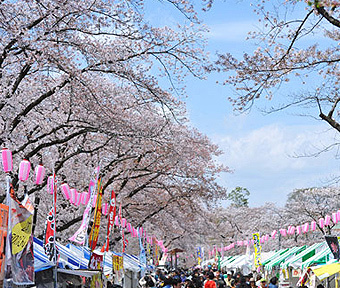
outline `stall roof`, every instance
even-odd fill
[[[280,268],[286,269],[289,267],[291,267],[295,269],[300,268],[301,268],[302,263],[312,257],[318,252],[324,249],[324,247],[326,244],[326,242],[322,242],[320,243],[316,243],[306,249],[300,253],[296,255],[287,261],[286,261],[280,265],[282,267]]]
[[[279,265],[283,262],[288,260],[288,258],[293,256],[297,254],[306,249],[307,246],[303,245],[305,246],[297,247],[293,247],[287,250],[287,251],[276,258],[275,258],[265,265],[265,268],[268,270],[273,268],[274,267]]]
[[[240,255],[235,255],[237,256],[233,256],[229,259],[222,262],[221,263],[221,268],[227,267],[226,266],[234,261],[240,257]]]
[[[329,260],[334,258],[334,257],[329,248],[328,245],[325,245],[325,248],[313,256],[302,263],[301,268],[303,269],[308,267],[314,264],[324,264],[328,262]]]
[[[324,279],[329,277],[335,274],[340,272],[340,263],[332,263],[334,264],[329,264],[316,266],[312,267],[311,268],[316,276],[318,277],[320,281],[324,280]]]
[[[270,257],[264,261],[263,260],[262,265],[265,265],[274,259],[278,257],[290,249],[286,248],[286,249],[282,249],[276,252]]]
[[[239,266],[240,266],[242,262],[244,262],[247,257],[247,255],[240,255],[238,258],[233,261],[229,263],[224,267],[228,268],[226,269],[239,268]]]

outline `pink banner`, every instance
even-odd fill
[[[90,219],[90,214],[92,207],[92,202],[94,198],[96,191],[95,187],[98,180],[99,171],[99,167],[98,166],[95,172],[94,179],[90,181],[89,188],[89,192],[90,198],[88,202],[85,210],[83,214],[83,219],[80,227],[79,228],[75,233],[69,240],[81,245],[84,245],[87,233],[88,226]]]

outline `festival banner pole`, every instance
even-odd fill
[[[8,207],[8,212],[7,231],[7,235],[9,235],[9,230],[11,218],[11,200],[10,193],[11,177],[8,175],[6,175],[6,204]],[[9,255],[6,255],[9,250],[10,245],[10,241],[9,237],[6,237],[6,241],[5,260],[5,272],[4,283],[4,287],[8,287],[9,284],[8,281],[11,280],[6,278],[8,267],[8,259]]]
[[[57,288],[58,284],[57,286],[57,256],[56,237],[56,209],[57,193],[56,178],[54,168],[53,171],[53,212],[54,222],[55,222],[53,230],[54,230],[53,237],[54,247],[54,257],[53,255],[54,261],[54,266],[55,264],[54,271],[54,277],[55,279],[54,284],[54,288]]]

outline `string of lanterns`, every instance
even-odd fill
[[[138,231],[141,238],[142,237],[145,238],[147,242],[151,245],[155,242],[162,250],[166,254],[168,250],[164,245],[163,241],[157,239],[153,236],[148,236],[146,232],[142,227],[138,228],[139,231],[129,222],[124,218],[122,218],[121,224],[117,215],[115,221],[115,225],[119,227],[120,226],[124,229],[131,233],[132,237],[138,237]],[[67,183],[63,183],[60,185],[60,189],[65,199],[75,206],[87,205],[90,198],[90,192],[78,192],[75,188],[70,188]],[[12,151],[4,147],[1,152],[3,169],[5,173],[9,173],[13,170],[13,166]],[[25,159],[20,162],[19,167],[19,180],[23,182],[28,180],[31,168],[31,163]],[[35,169],[35,185],[42,185],[45,176],[46,168],[40,163]],[[47,192],[52,195],[54,192],[54,188],[55,186],[53,182],[54,179],[53,174],[47,178]],[[102,214],[107,216],[108,212],[108,203],[104,203],[102,206]],[[89,186],[89,191],[96,184],[92,181]],[[95,207],[97,196],[97,194],[93,200],[92,206]]]
[[[260,243],[262,244],[271,239],[274,240],[279,232],[282,237],[286,237],[290,235],[295,235],[295,234],[299,235],[309,233],[307,232],[312,232],[316,231],[317,225],[317,221],[310,221],[312,222],[307,222],[303,224],[295,226],[289,226],[286,228],[282,228],[278,230],[280,231],[274,230],[272,231],[271,235],[267,234],[260,236]],[[214,247],[213,250],[209,251],[209,255],[210,257],[218,252],[227,251],[232,249],[236,247],[253,245],[255,240],[244,240],[242,241],[237,241],[227,246],[219,248]],[[328,215],[318,220],[318,224],[321,229],[331,224],[331,220],[336,225],[340,220],[340,209],[336,212],[332,212],[332,216]]]

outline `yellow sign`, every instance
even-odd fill
[[[32,233],[32,224],[33,214],[26,219],[26,220],[15,225],[12,230],[12,251],[13,255],[14,255],[22,251],[26,246]]]
[[[260,237],[259,233],[255,233],[251,236],[253,237],[254,245],[254,249],[255,253],[254,262],[256,268],[259,268],[257,267],[261,266],[261,248]]]
[[[123,256],[113,255],[112,263],[113,267],[113,271],[116,272],[123,269]]]

